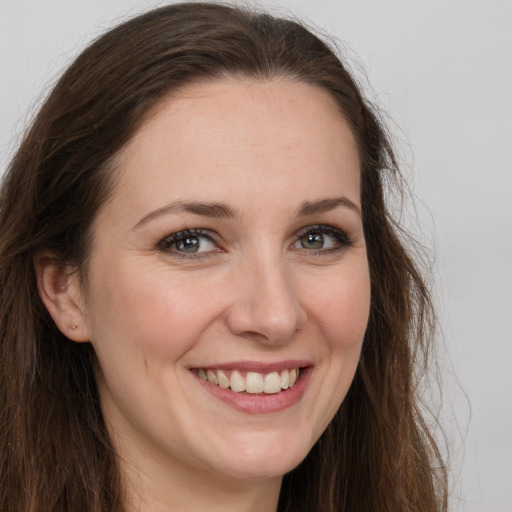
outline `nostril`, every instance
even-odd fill
[[[283,344],[293,338],[297,331],[303,329],[307,321],[307,315],[296,293],[295,286],[290,276],[274,262],[259,266],[256,261],[256,270],[247,268],[240,278],[244,280],[237,289],[227,316],[229,329],[235,334],[246,337],[265,343]]]

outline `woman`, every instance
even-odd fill
[[[2,187],[0,264],[2,363],[2,467],[1,511],[195,510],[280,511],[434,511],[446,509],[444,474],[437,449],[418,409],[415,378],[428,348],[433,320],[428,292],[415,265],[403,247],[384,203],[384,183],[395,180],[398,172],[388,137],[344,66],[325,44],[298,23],[215,4],[185,3],[158,9],[124,23],[98,39],[75,60],[48,97],[10,165]]]

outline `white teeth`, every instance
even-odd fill
[[[230,381],[222,370],[217,370],[217,374],[218,384],[221,388],[226,389],[230,386]]]
[[[290,372],[286,369],[282,371],[281,376],[281,387],[283,390],[288,389],[290,385],[289,373]]]
[[[246,391],[251,394],[258,393],[263,393],[263,378],[262,374],[254,372],[248,372],[246,376]]]
[[[269,394],[274,394],[292,387],[296,382],[300,373],[298,368],[281,370],[281,372],[275,371],[267,374],[263,374],[256,372],[247,372],[245,376],[239,370],[232,370],[228,375],[222,370],[204,369],[200,368],[196,370],[200,379],[206,380],[212,384],[217,385],[224,389],[231,388],[232,391],[240,393],[245,391],[250,394],[264,393]]]
[[[208,369],[210,370],[207,370],[207,380],[211,383],[216,385],[220,384],[219,383],[216,373],[212,370]]]
[[[237,392],[241,392],[245,391],[245,387],[246,387],[245,381],[243,377],[238,371],[234,370],[231,374],[230,381],[230,386],[232,390],[233,391]]]
[[[265,375],[263,382],[263,393],[278,393],[281,389],[281,379],[277,371],[269,374]]]
[[[289,371],[289,387],[292,387],[295,383],[297,379],[298,375],[298,373],[297,369],[294,368]]]

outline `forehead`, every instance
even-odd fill
[[[308,84],[281,79],[265,80],[225,78],[211,82],[193,84],[183,88],[164,99],[151,113],[133,138],[120,153],[116,165],[119,173],[118,188],[130,196],[130,201],[151,204],[176,198],[185,200],[190,195],[205,195],[226,202],[250,200],[257,190],[270,200],[273,195],[280,193],[305,195],[304,187],[295,187],[295,183],[308,183],[307,193],[312,196],[326,194],[326,188],[349,189],[356,195],[353,200],[359,201],[359,161],[356,143],[348,124],[341,115],[334,99],[323,89]]]

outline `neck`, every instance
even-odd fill
[[[200,470],[194,469],[190,471],[177,471],[174,466],[172,474],[168,474],[156,465],[151,474],[145,473],[130,465],[125,462],[121,470],[125,491],[125,501],[124,508],[125,512],[195,512],[199,510],[208,510],[208,512],[276,512],[281,482],[281,478],[249,480],[242,480],[222,478]]]
[[[130,426],[125,429],[109,428],[112,441],[118,456],[118,465],[124,499],[123,508],[124,512],[196,512],[201,509],[210,512],[276,512],[282,479],[282,475],[259,474],[246,471],[241,475],[239,470],[224,468],[221,460],[217,465],[215,457],[210,457],[209,462],[197,457],[178,446],[173,450],[163,448]],[[244,468],[242,459],[237,467]],[[249,460],[246,465],[251,470]]]

